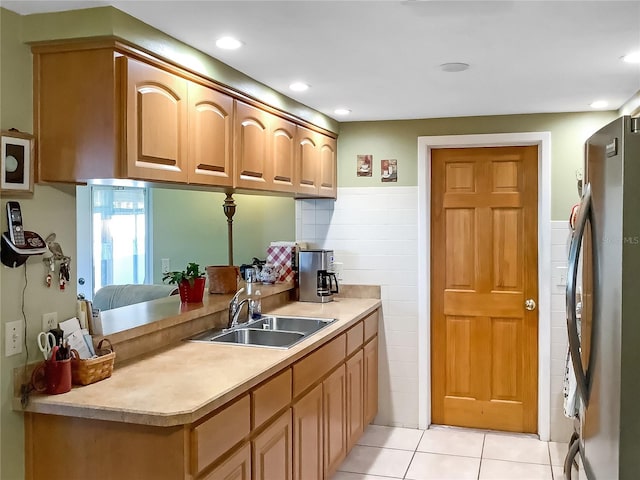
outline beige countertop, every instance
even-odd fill
[[[338,298],[327,304],[293,302],[269,312],[285,315],[294,315],[337,319],[338,320],[289,349],[278,349],[250,346],[212,344],[197,342],[181,342],[156,352],[142,356],[115,368],[111,377],[91,385],[74,387],[70,392],[58,395],[33,395],[24,411],[159,426],[172,426],[192,423],[241,394],[337,335],[382,305],[379,299],[363,298]],[[19,399],[14,399],[14,410],[22,410]]]

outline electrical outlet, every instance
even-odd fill
[[[169,272],[170,270],[170,259],[168,258],[164,258],[162,259],[161,260],[161,264],[162,274],[165,274]]]
[[[46,313],[42,315],[42,330],[47,333],[49,330],[54,329],[58,326],[58,316],[57,312],[49,312],[51,313]]]
[[[12,322],[7,322],[5,325],[5,356],[11,356],[22,352],[23,336],[22,322],[20,320]]]

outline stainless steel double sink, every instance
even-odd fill
[[[216,329],[207,331],[189,339],[191,341],[226,344],[244,345],[286,349],[291,347],[334,322],[337,319],[330,319],[307,317],[279,316],[266,315],[256,320],[238,325],[230,329]]]

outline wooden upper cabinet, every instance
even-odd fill
[[[233,98],[220,92],[196,83],[189,83],[188,92],[188,118],[189,122],[188,179],[189,183],[222,186],[231,186],[233,182],[232,165]]]
[[[337,194],[336,175],[336,140],[325,135],[321,135],[319,150],[319,171],[318,194],[323,197],[336,198]]]
[[[301,195],[317,196],[319,191],[318,186],[318,170],[320,135],[312,130],[299,126],[297,127],[296,148],[296,164],[297,168],[296,183],[296,192]]]
[[[295,124],[274,115],[272,115],[270,126],[270,137],[271,141],[270,152],[270,167],[268,179],[272,186],[273,190],[285,192],[295,192],[296,188],[295,181],[295,164],[296,160],[295,155],[296,150],[295,146],[296,126]]]
[[[268,189],[268,175],[269,133],[269,114],[253,106],[237,101],[235,125],[236,125],[234,161],[235,165],[235,186],[263,190]]]
[[[232,92],[213,82],[151,58],[140,57],[138,50],[109,39],[85,43],[38,45],[32,47],[34,62],[34,121],[38,152],[35,177],[37,182],[83,183],[95,179],[127,179],[275,192],[301,197],[336,197],[336,140],[298,123],[296,119],[269,107],[242,101]]]
[[[36,164],[36,182],[81,182],[96,178],[117,178],[120,174],[118,162],[120,154],[118,142],[119,126],[117,104],[117,84],[115,57],[113,50],[109,48],[91,50],[42,52],[34,46],[34,124],[37,141],[38,156]]]
[[[187,150],[187,104],[188,84],[187,80],[142,62],[124,57],[120,57],[120,61],[126,62],[126,111],[126,176],[130,178],[175,182],[188,182]]]

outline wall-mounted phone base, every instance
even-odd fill
[[[43,239],[37,233],[33,232],[25,231],[26,246],[22,247],[18,247],[11,242],[8,232],[2,234],[0,250],[0,259],[3,264],[12,268],[16,268],[24,264],[30,256],[43,254],[47,251],[47,247]]]

